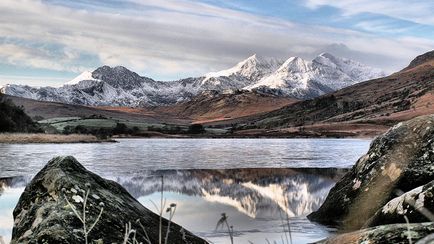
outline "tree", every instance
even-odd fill
[[[128,132],[128,128],[126,124],[122,123],[117,123],[115,127],[113,129],[113,134],[127,134]]]
[[[193,134],[200,134],[205,133],[205,129],[204,129],[203,125],[199,124],[191,124],[188,129],[188,133]]]

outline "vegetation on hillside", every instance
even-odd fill
[[[35,122],[24,112],[23,108],[15,105],[11,100],[6,98],[3,94],[0,93],[0,132],[41,132],[39,125]]]

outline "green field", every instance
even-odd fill
[[[80,126],[90,130],[95,129],[108,129],[110,130],[115,128],[117,124],[125,124],[127,128],[133,130],[137,133],[150,132],[150,131],[159,132],[166,134],[181,134],[188,133],[189,126],[185,125],[181,125],[165,124],[161,123],[159,124],[145,123],[134,121],[124,120],[120,119],[106,118],[98,118],[90,117],[92,118],[69,117],[59,117],[40,121],[38,123],[45,127],[56,131],[53,133],[63,133],[66,127],[70,127],[74,128]],[[214,135],[227,133],[229,131],[226,129],[214,128],[205,128],[206,133]]]

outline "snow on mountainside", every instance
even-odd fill
[[[88,71],[85,71],[78,76],[72,80],[68,82],[65,83],[65,85],[74,85],[80,83],[78,82],[85,80],[98,81],[100,81],[92,77],[92,72]]]
[[[168,105],[188,101],[193,97],[205,91],[211,90],[222,92],[229,90],[251,90],[304,99],[315,97],[362,81],[380,77],[385,75],[380,71],[351,60],[335,57],[327,53],[323,53],[311,61],[306,61],[297,57],[292,57],[284,63],[274,59],[267,59],[254,55],[239,63],[232,68],[222,71],[209,73],[202,77],[181,79],[177,81],[164,82],[141,76],[121,66],[113,67],[103,66],[91,72],[84,72],[77,77],[58,88],[48,87],[37,88],[19,85],[8,85],[4,86],[4,92],[10,95],[45,101],[53,101],[74,104],[98,106],[155,106]]]
[[[348,59],[338,58],[327,53],[323,53],[311,61],[307,61],[297,57],[291,57],[280,66],[280,68],[270,75],[265,77],[255,84],[247,87],[248,90],[258,90],[272,92],[301,99],[307,99],[319,96],[357,83],[363,81],[385,76],[385,73],[380,70],[371,68],[354,61]]]
[[[218,87],[226,89],[240,89],[253,84],[260,80],[262,78],[270,74],[276,70],[282,63],[281,61],[274,59],[267,60],[254,54],[248,58],[240,62],[232,68],[216,72],[211,72],[205,75],[205,78],[201,82],[201,86],[212,88]]]

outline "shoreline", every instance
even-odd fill
[[[47,144],[51,143],[55,144],[76,143],[113,143],[118,142],[112,139],[99,139],[92,135],[73,134],[69,135],[56,134],[30,133],[0,133],[0,143],[5,144]]]
[[[275,130],[243,130],[228,134],[212,134],[208,133],[202,134],[179,134],[149,133],[138,135],[117,135],[107,139],[100,139],[93,135],[83,134],[72,134],[68,135],[58,134],[28,133],[0,133],[0,144],[50,144],[85,143],[118,143],[117,139],[373,139],[381,133],[372,133],[372,131],[359,131],[355,132],[341,131],[334,131],[320,132],[307,131],[303,132],[297,131]]]

